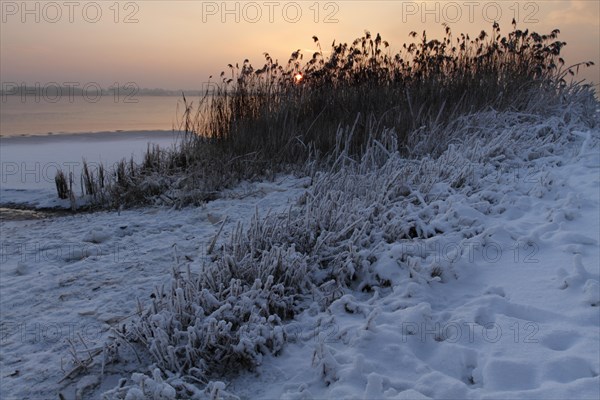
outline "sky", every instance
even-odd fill
[[[366,30],[380,34],[397,51],[409,38],[409,32],[427,30],[429,38],[442,37],[442,22],[448,23],[455,35],[461,32],[477,34],[483,29],[490,30],[493,20],[498,20],[504,33],[510,31],[513,17],[518,21],[518,27],[543,34],[557,28],[561,30],[560,39],[568,43],[563,54],[568,64],[591,60],[597,64],[580,72],[579,78],[600,82],[600,2],[596,0],[524,1],[347,1],[180,1],[9,1],[1,0],[0,51],[0,76],[3,86],[14,84],[31,86],[69,83],[82,88],[91,83],[106,88],[131,82],[141,88],[190,89],[203,89],[210,75],[218,76],[231,63],[242,62],[247,57],[255,67],[262,67],[264,51],[285,64],[292,51],[300,49],[309,57],[316,49],[311,36],[316,35],[326,50],[334,39],[338,42],[350,42]]]

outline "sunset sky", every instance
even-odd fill
[[[594,0],[528,1],[439,1],[417,2],[395,1],[258,1],[254,2],[168,1],[27,2],[2,0],[2,22],[0,30],[0,69],[2,83],[13,82],[30,86],[52,82],[95,82],[105,87],[118,83],[135,82],[139,87],[174,89],[200,89],[210,74],[217,76],[229,63],[242,62],[246,57],[257,67],[262,66],[264,51],[285,63],[293,50],[302,49],[308,56],[315,50],[312,35],[319,36],[325,51],[334,39],[338,41],[351,41],[367,30],[381,33],[396,51],[409,39],[408,32],[426,30],[431,38],[442,36],[442,22],[448,22],[455,35],[461,32],[476,34],[483,29],[489,30],[494,19],[498,19],[504,34],[510,30],[513,16],[519,21],[518,28],[544,33],[558,27],[562,33],[559,38],[568,43],[564,55],[568,63],[592,60],[597,65],[582,72],[580,77],[600,83],[600,2]]]

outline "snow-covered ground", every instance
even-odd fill
[[[308,312],[298,319],[298,340],[285,348],[282,355],[270,358],[254,373],[248,373],[233,381],[229,391],[245,398],[309,399],[313,398],[404,399],[434,398],[439,399],[600,399],[600,310],[599,306],[600,240],[600,167],[597,148],[595,153],[536,174],[517,178],[503,189],[501,207],[511,205],[502,214],[490,217],[476,209],[478,204],[452,204],[445,216],[454,214],[483,227],[481,233],[468,240],[441,240],[419,245],[397,244],[388,246],[379,254],[376,269],[393,281],[392,289],[386,295],[355,293],[346,295],[332,304],[329,312],[312,315]],[[453,272],[421,282],[399,267],[402,253],[427,253],[431,259]],[[554,188],[538,197],[531,192],[542,180],[552,180]],[[322,368],[329,368],[328,377],[323,376]]]
[[[426,198],[415,198],[414,220],[423,221],[434,234],[415,239],[382,240],[370,246],[371,273],[389,284],[370,289],[346,290],[323,311],[316,302],[286,325],[287,342],[280,354],[266,356],[254,371],[234,371],[223,379],[221,395],[244,398],[471,399],[600,399],[600,155],[598,132],[570,132],[557,155],[542,149],[515,148],[507,158],[513,161],[494,171],[472,170],[479,180],[472,190],[454,190],[443,182],[431,185]],[[147,208],[36,220],[2,221],[0,277],[0,398],[7,399],[70,398],[99,398],[133,372],[149,372],[133,356],[107,368],[101,380],[99,366],[60,382],[71,369],[70,341],[79,351],[83,340],[91,353],[105,342],[109,329],[134,319],[139,304],[148,305],[154,287],[169,283],[173,263],[200,265],[205,251],[225,221],[220,240],[227,240],[239,221],[247,225],[254,215],[289,211],[310,188],[310,180],[283,176],[273,182],[245,183],[202,207],[181,209]],[[406,202],[406,214],[414,206]]]
[[[224,237],[239,220],[246,221],[257,211],[263,213],[272,208],[287,207],[305,188],[308,180],[282,176],[275,182],[242,185],[219,200],[208,203],[205,207],[174,210],[155,208],[86,214],[50,219],[2,222],[1,238],[0,291],[1,336],[0,359],[0,399],[32,399],[55,398],[62,385],[58,383],[70,368],[69,340],[76,341],[82,338],[92,347],[100,346],[106,338],[109,326],[114,326],[136,312],[138,300],[147,305],[153,288],[168,281],[175,255],[192,260],[201,256],[227,216]],[[104,386],[105,391],[112,387],[108,381]],[[72,393],[65,398],[74,398]]]
[[[67,176],[71,171],[76,178],[74,184],[78,196],[80,189],[78,178],[81,174],[84,158],[90,171],[96,175],[100,163],[109,168],[125,157],[128,161],[131,157],[137,162],[142,161],[142,156],[148,145],[158,145],[166,149],[175,144],[179,134],[171,131],[129,131],[127,132],[105,132],[0,138],[0,204],[12,203],[33,205],[37,207],[69,207],[69,200],[61,201],[56,195],[55,176],[57,171],[62,170]]]

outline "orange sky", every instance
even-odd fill
[[[96,82],[105,87],[118,83],[134,82],[140,87],[176,89],[200,89],[211,73],[216,76],[230,63],[240,62],[247,58],[256,66],[262,66],[262,53],[266,51],[285,62],[293,50],[302,49],[308,54],[315,50],[311,37],[316,34],[327,48],[333,40],[352,41],[367,29],[374,33],[379,32],[397,50],[408,40],[408,32],[426,30],[431,38],[442,35],[441,22],[448,22],[456,35],[460,32],[477,33],[482,29],[490,29],[493,19],[498,18],[504,33],[511,29],[510,22],[516,16],[521,27],[545,34],[558,27],[562,32],[560,39],[568,43],[564,55],[569,63],[592,60],[597,65],[582,72],[580,77],[600,83],[600,2],[595,0],[525,1],[362,1],[263,1],[249,2],[195,1],[80,1],[28,1],[24,7],[23,2],[1,0],[2,20],[0,31],[0,70],[2,82],[24,82],[28,85],[53,82]]]

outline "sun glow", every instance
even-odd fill
[[[303,79],[304,78],[302,74],[301,73],[297,73],[294,77],[295,83],[300,83]]]

